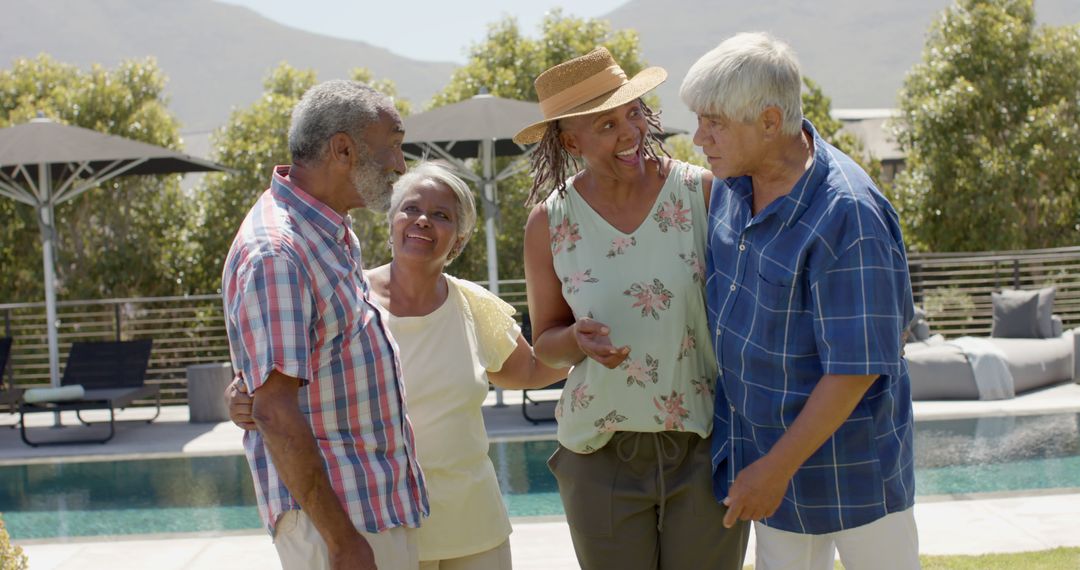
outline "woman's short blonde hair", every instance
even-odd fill
[[[419,162],[398,179],[393,188],[387,220],[392,224],[393,217],[400,209],[405,191],[417,184],[430,181],[438,183],[449,188],[455,196],[457,204],[457,235],[459,242],[449,254],[446,263],[448,264],[461,253],[471,237],[476,226],[477,215],[474,197],[467,184],[455,174],[452,167],[444,161],[431,160]]]
[[[783,132],[793,136],[801,131],[803,117],[801,103],[802,80],[798,62],[792,49],[785,43],[765,33],[740,33],[726,40],[700,58],[689,70],[680,88],[680,98],[691,110],[699,115],[716,116],[742,122],[756,120],[767,107],[778,107],[783,115]]]

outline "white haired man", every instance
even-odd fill
[[[681,87],[681,99],[699,116],[694,141],[703,149],[715,178],[708,225],[707,304],[719,370],[713,441],[714,488],[718,499],[728,506],[725,525],[740,520],[755,520],[758,570],[832,568],[836,550],[848,570],[918,568],[918,539],[913,515],[914,491],[910,381],[901,350],[901,333],[914,314],[905,250],[896,213],[865,172],[848,157],[823,140],[802,114],[800,68],[789,46],[765,34],[736,34],[699,59],[691,68]]]
[[[370,288],[362,272],[360,245],[347,212],[355,207],[386,211],[395,178],[405,171],[402,120],[387,97],[356,81],[330,81],[311,88],[293,110],[289,139],[292,165],[275,167],[269,189],[259,197],[242,224],[226,259],[222,287],[232,363],[253,395],[252,415],[258,431],[245,431],[244,440],[262,519],[272,535],[284,569],[417,569],[418,561],[414,530],[429,510],[422,473],[417,463],[411,425],[407,420],[397,349],[369,292]]]

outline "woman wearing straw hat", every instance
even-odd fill
[[[712,178],[706,170],[659,155],[659,119],[639,98],[666,79],[666,71],[652,66],[629,79],[605,49],[601,48],[556,66],[539,75],[535,83],[544,119],[514,136],[517,143],[539,143],[533,157],[534,183],[529,201],[537,202],[526,225],[525,256],[529,306],[536,355],[551,367],[574,366],[557,408],[559,447],[548,463],[558,482],[578,561],[585,570],[608,568],[632,569],[741,568],[748,534],[745,523],[726,530],[723,525],[724,507],[713,498],[709,442],[717,367],[711,350],[703,290],[707,207]]]

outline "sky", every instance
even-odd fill
[[[516,17],[520,28],[526,35],[539,36],[539,24],[547,11],[567,4],[564,0],[416,0],[395,2],[354,0],[307,0],[299,10],[296,0],[220,0],[226,3],[245,6],[276,22],[323,35],[362,41],[413,59],[429,61],[448,61],[464,65],[468,47],[486,37],[487,25],[507,15]],[[608,13],[629,0],[586,0],[573,3],[573,8],[563,8],[563,14],[592,19]]]

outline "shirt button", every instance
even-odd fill
[[[745,244],[740,243],[739,246],[739,251],[745,251],[746,249],[746,248]]]
[[[723,372],[722,370],[717,372],[717,377],[721,377],[723,376]]]
[[[734,284],[732,284],[730,287],[730,291],[734,292],[735,290],[736,292],[737,286]]]
[[[735,412],[736,409],[734,405],[732,404],[730,404],[729,407],[731,412]]]

